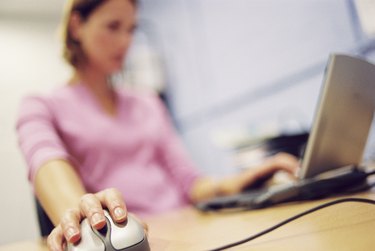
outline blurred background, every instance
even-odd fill
[[[218,176],[229,173],[246,164],[239,159],[238,147],[258,139],[282,135],[308,132],[313,118],[327,60],[331,53],[342,53],[361,56],[375,63],[375,3],[371,0],[209,0],[140,0],[139,25],[126,65],[125,74],[118,79],[138,88],[152,88],[159,92],[168,105],[175,123],[189,152],[199,168],[205,173]],[[70,72],[61,58],[58,25],[65,0],[0,0],[0,162],[1,166],[0,185],[1,210],[0,221],[4,226],[1,231],[0,245],[14,241],[38,238],[39,234],[32,189],[27,180],[25,163],[18,149],[14,125],[20,99],[26,94],[45,92],[64,83]],[[374,159],[374,132],[371,133],[365,154],[366,159]]]

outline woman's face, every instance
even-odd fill
[[[125,55],[130,44],[135,24],[136,17],[135,16],[135,7],[129,0],[107,0],[100,6],[91,13],[87,20],[83,21],[78,18],[75,31],[75,34],[86,57],[85,66],[105,74],[111,74],[120,70],[123,64]]]

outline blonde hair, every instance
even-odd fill
[[[88,18],[93,12],[96,9],[101,5],[108,0],[68,0],[64,8],[63,17],[60,27],[60,30],[62,39],[63,47],[62,49],[63,57],[68,63],[74,67],[76,67],[85,60],[85,55],[81,47],[80,42],[75,39],[72,35],[70,31],[70,20],[73,13],[77,13],[83,21],[87,20]],[[138,0],[129,0],[132,4],[136,5]]]

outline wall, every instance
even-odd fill
[[[1,166],[0,185],[1,208],[0,221],[5,226],[1,231],[0,244],[18,240],[37,238],[40,234],[36,222],[32,190],[28,183],[25,163],[19,152],[15,132],[15,122],[19,101],[26,93],[46,91],[63,81],[68,74],[68,70],[59,59],[59,47],[56,32],[56,20],[21,20],[1,18],[0,23],[0,92],[1,96],[0,109],[0,162]]]
[[[365,48],[374,43],[362,32],[358,19],[354,1],[330,0],[283,1],[241,0],[209,0],[171,1],[156,0],[146,1],[141,23],[150,36],[150,43],[163,57],[168,78],[167,87],[171,109],[181,133],[197,165],[206,173],[220,175],[233,171],[232,154],[231,149],[227,147],[235,138],[268,136],[284,132],[296,132],[309,129],[318,97],[324,70],[330,53],[341,53],[369,55]],[[164,12],[160,6],[167,1],[169,12]]]

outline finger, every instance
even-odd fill
[[[97,229],[99,229],[103,228],[106,224],[106,222],[101,202],[97,196],[93,194],[85,194],[81,199],[80,203],[80,207],[82,216],[87,218],[90,223],[91,226]]]
[[[297,158],[292,155],[285,153],[279,153],[270,159],[270,164],[273,169],[277,170],[279,169],[284,170],[290,173],[295,173],[299,166],[299,162]]]
[[[57,227],[52,230],[47,239],[47,244],[48,250],[55,251],[63,251],[63,247],[65,242],[64,239],[64,235],[62,229],[60,225],[57,226]]]
[[[285,159],[281,156],[276,157],[278,158],[274,157],[269,159],[262,165],[261,165],[257,168],[255,168],[249,169],[242,173],[240,177],[241,182],[238,184],[241,184],[241,189],[244,187],[248,186],[257,181],[262,180],[267,180],[273,176],[276,172],[283,170],[287,171],[288,173],[292,172],[293,169],[294,171],[293,164],[291,163],[285,163],[286,159],[285,157]]]
[[[97,192],[97,197],[100,199],[101,203],[107,207],[112,218],[113,219],[117,222],[122,222],[126,220],[127,216],[127,211],[124,200],[122,194],[116,189],[112,188],[104,190],[98,193]]]
[[[73,210],[68,210],[63,216],[60,224],[62,232],[66,240],[73,243],[78,241],[80,238],[80,223],[81,217],[80,213],[78,209],[77,210],[71,209]]]

